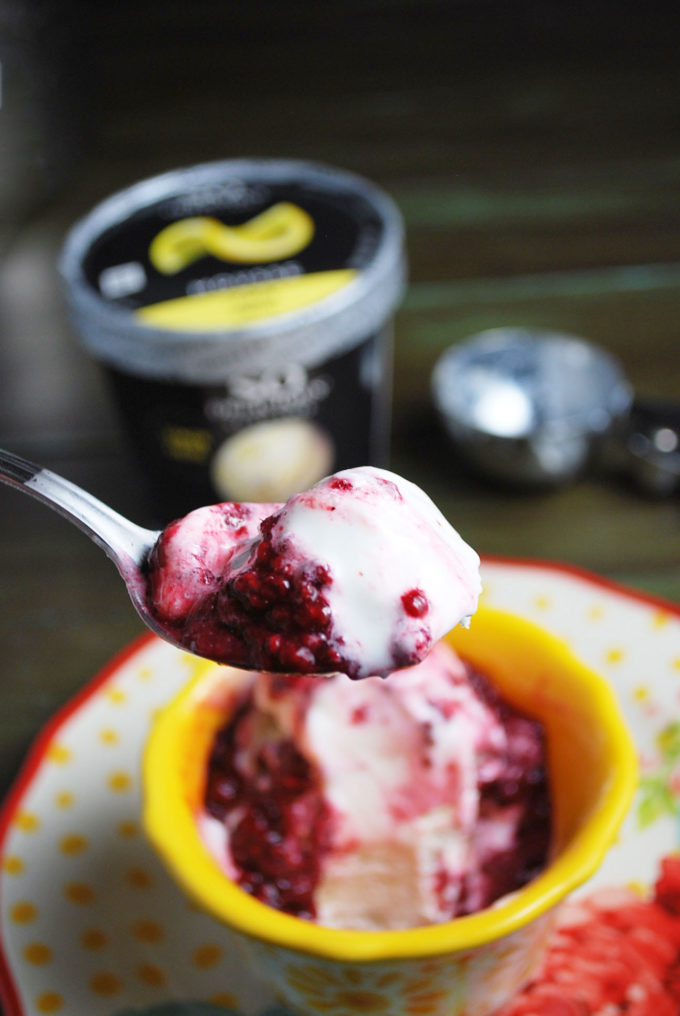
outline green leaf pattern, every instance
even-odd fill
[[[675,818],[680,817],[680,721],[674,721],[661,729],[657,735],[656,742],[659,758],[659,768],[653,773],[645,774],[640,781],[637,814],[638,824],[643,830],[663,816]]]

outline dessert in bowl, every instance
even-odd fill
[[[218,734],[242,700],[243,683],[253,678],[247,672],[207,663],[197,678],[180,693],[155,720],[144,761],[145,825],[151,841],[183,889],[200,905],[239,936],[258,973],[287,1005],[303,1012],[328,1012],[329,998],[342,996],[347,1010],[399,1013],[481,1014],[494,1012],[531,975],[552,927],[558,904],[594,872],[612,843],[629,804],[636,782],[635,753],[614,695],[605,681],[575,658],[567,645],[526,621],[481,606],[468,629],[456,628],[445,641],[474,670],[486,676],[509,706],[540,724],[544,734],[550,801],[551,841],[546,863],[527,883],[474,912],[414,927],[366,928],[331,927],[271,907],[231,877],[205,833],[205,804],[211,758]]]

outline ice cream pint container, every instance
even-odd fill
[[[73,323],[84,347],[104,367],[125,427],[151,487],[160,522],[215,501],[282,501],[333,471],[363,464],[385,465],[388,450],[391,388],[392,322],[407,277],[403,225],[397,206],[379,187],[346,171],[301,161],[244,159],[215,162],[167,172],[110,196],[71,228],[61,252],[60,271]]]

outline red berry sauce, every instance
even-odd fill
[[[253,542],[247,562],[225,577],[205,582],[205,596],[183,616],[163,614],[163,595],[168,595],[165,573],[165,544],[175,531],[171,526],[162,534],[149,559],[148,571],[149,607],[158,621],[176,641],[191,651],[214,660],[251,669],[283,673],[325,673],[341,670],[351,675],[354,665],[352,660],[343,657],[340,640],[331,636],[331,611],[324,593],[332,583],[330,571],[322,565],[307,563],[294,564],[278,551],[272,540],[272,532],[279,518],[275,513],[260,523],[259,538]]]
[[[402,595],[401,599],[406,615],[416,618],[422,618],[427,614],[429,607],[429,602],[424,592],[419,589],[413,589]]]
[[[469,678],[477,694],[495,713],[506,732],[507,744],[501,775],[486,780],[482,772],[478,785],[480,798],[479,815],[481,820],[502,808],[515,805],[521,809],[521,818],[514,842],[508,849],[491,851],[483,857],[479,872],[475,876],[475,885],[469,884],[465,886],[458,914],[472,913],[503,895],[521,888],[539,874],[547,862],[552,830],[551,807],[544,735],[541,723],[527,717],[503,700],[496,689],[484,675],[469,669]]]
[[[266,743],[257,753],[253,770],[244,771],[243,754],[236,749],[244,735],[251,703],[249,698],[219,733],[214,744],[209,763],[205,802],[207,813],[228,824],[231,859],[238,872],[238,883],[247,892],[271,906],[302,918],[314,919],[314,891],[319,879],[322,860],[328,847],[331,819],[318,777],[313,767],[290,740]]]

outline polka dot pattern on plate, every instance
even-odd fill
[[[253,972],[244,967],[231,933],[184,898],[146,842],[140,827],[140,762],[151,718],[194,672],[195,660],[149,635],[123,653],[54,724],[40,760],[18,781],[3,840],[0,873],[0,916],[3,953],[15,999],[5,1016],[102,1016],[192,998],[256,1015],[272,1009],[274,1001]],[[659,858],[677,847],[680,824],[680,741],[680,612],[582,575],[548,565],[483,562],[484,597],[489,604],[522,615],[566,639],[581,658],[612,681],[637,740],[646,788],[659,786],[666,809],[655,807],[656,798],[641,790],[619,838],[596,877],[584,889],[636,880],[645,885],[655,876]]]
[[[262,1010],[272,1001],[253,977],[244,977],[242,960],[229,932],[189,903],[168,876],[143,836],[140,824],[140,760],[152,715],[194,674],[196,660],[148,636],[114,663],[104,681],[95,680],[89,695],[60,719],[34,773],[24,786],[3,840],[0,891],[3,949],[19,1004],[16,1015],[105,1016],[131,1008],[144,1008],[179,998],[209,999],[227,992],[243,1010]]]

